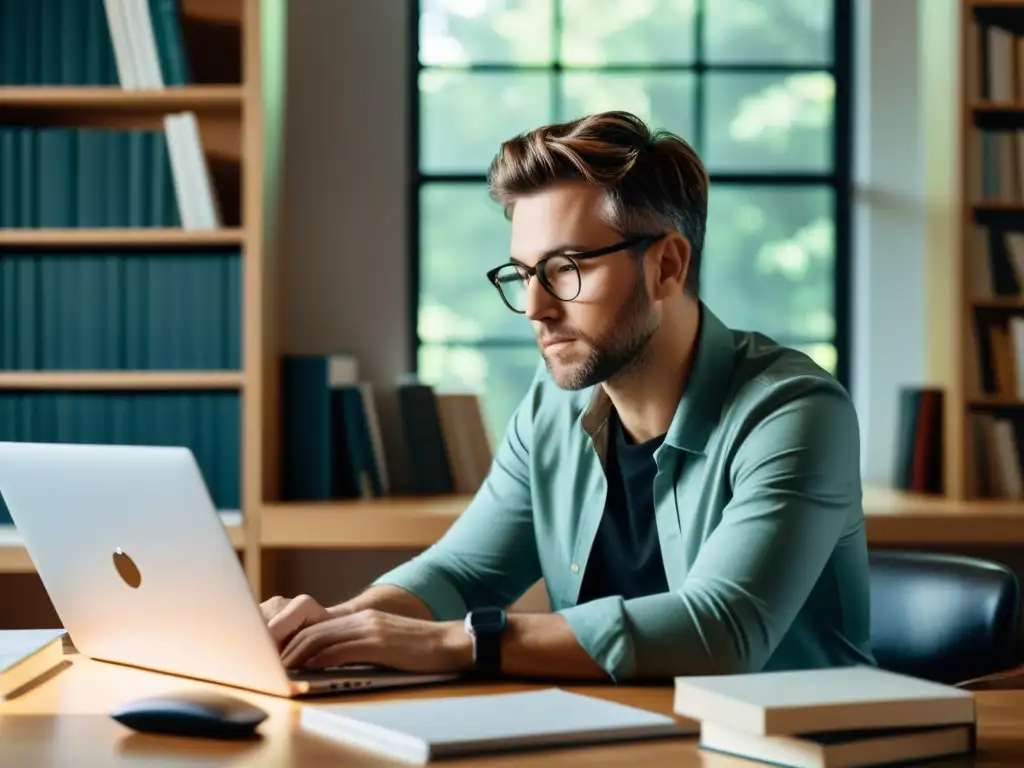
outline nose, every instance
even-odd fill
[[[558,310],[557,306],[558,302],[543,286],[535,275],[526,285],[526,301],[525,316],[532,321],[552,320],[557,314]]]

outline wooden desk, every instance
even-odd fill
[[[249,700],[271,713],[260,729],[262,737],[256,742],[238,743],[137,734],[111,720],[106,713],[125,700],[183,689],[218,689],[213,685],[97,662],[73,654],[62,671],[17,698],[0,703],[0,764],[15,766],[130,766],[222,764],[254,766],[392,765],[381,757],[305,733],[296,726],[300,703],[231,689],[221,689]],[[459,767],[494,765],[601,765],[645,764],[721,768],[750,766],[756,764],[698,750],[695,737],[679,739],[532,752],[459,761]],[[1024,766],[1024,690],[979,692],[979,753],[972,759],[948,761],[940,765]],[[573,690],[664,713],[671,714],[672,687],[565,686]],[[523,690],[532,686],[512,683],[501,685],[444,685],[320,700],[362,702],[398,697],[418,697]]]

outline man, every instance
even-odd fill
[[[698,297],[698,275],[705,228],[708,180],[700,160],[688,143],[666,132],[654,134],[634,115],[614,111],[543,128],[504,142],[490,169],[491,192],[511,220],[511,259],[487,273],[507,307],[531,322],[545,360],[507,429],[486,482],[448,533],[426,552],[390,571],[349,602],[326,609],[308,597],[270,599],[261,606],[287,666],[316,667],[368,662],[413,671],[453,671],[619,681],[874,662],[868,639],[868,567],[861,499],[858,419],[846,390],[807,357],[758,334],[729,330]],[[543,576],[552,603],[551,614],[507,613],[503,610]]]

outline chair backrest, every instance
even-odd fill
[[[871,637],[876,659],[880,667],[944,683],[956,683],[1007,669],[1018,662],[1021,592],[1019,582],[1013,571],[998,563],[971,557],[925,552],[873,551],[869,554],[871,578]]]

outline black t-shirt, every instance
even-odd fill
[[[610,430],[606,467],[608,490],[605,508],[588,561],[578,603],[582,603],[615,594],[627,599],[665,592],[668,588],[658,537],[653,498],[653,482],[658,469],[653,455],[662,442],[663,436],[637,444],[630,443],[613,409],[607,426]]]

